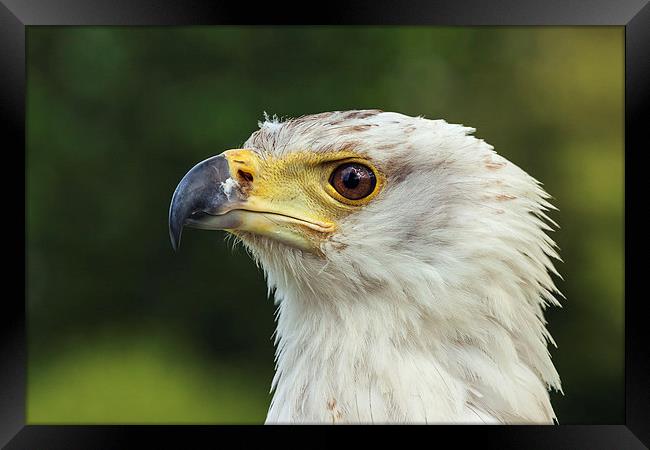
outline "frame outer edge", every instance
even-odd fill
[[[366,0],[349,3],[334,0],[314,13],[304,9],[289,8],[283,10],[275,5],[259,3],[255,16],[251,14],[249,5],[235,2],[217,2],[206,0],[187,0],[181,1],[168,0],[1,0],[9,6],[25,25],[163,25],[254,24],[258,25],[287,24],[330,24],[365,25],[372,24],[395,25],[425,25],[464,26],[500,24],[505,26],[546,25],[625,25],[644,4],[646,0],[552,0],[538,1],[504,0],[479,2],[475,0],[409,0],[407,8],[389,0]],[[341,6],[346,8],[345,14],[341,14]]]
[[[5,299],[1,325],[0,356],[3,361],[10,361],[0,371],[0,445],[3,445],[25,426],[26,349],[25,328],[25,309],[22,297],[10,296]],[[19,18],[5,6],[3,1],[0,5],[0,57],[4,82],[0,87],[0,125],[7,134],[20,137],[7,148],[8,153],[20,154],[19,149],[24,148],[25,126],[25,29],[24,18]],[[650,79],[650,61],[647,57],[650,40],[650,7],[646,1],[644,6],[635,14],[626,26],[626,122],[625,126],[626,142],[642,142],[642,114],[649,111],[647,104],[649,89],[646,80]],[[647,428],[650,393],[647,388],[647,376],[650,365],[645,341],[634,339],[641,336],[643,327],[640,303],[646,299],[637,297],[636,302],[627,302],[626,317],[626,346],[627,350],[626,371],[626,423],[629,430],[645,443],[650,441],[650,432]],[[626,185],[625,214],[626,224],[630,223],[633,192],[641,188],[641,184]],[[17,198],[13,200],[18,210],[25,210],[25,198]],[[628,264],[626,270],[626,286],[630,285],[634,273]],[[626,227],[626,238],[642,238],[640,234]],[[145,22],[168,22],[167,16],[157,19],[151,18]],[[626,175],[630,175],[636,169],[626,164]],[[75,17],[72,21],[82,23],[85,17]],[[138,18],[125,19],[128,23],[140,22]],[[19,235],[25,237],[25,227],[18,229]],[[26,16],[28,22],[35,22],[34,16]],[[107,19],[107,23],[122,21],[120,19]],[[14,240],[19,247],[19,239]],[[628,145],[627,154],[631,151]]]
[[[25,25],[4,4],[0,2],[0,75],[2,79],[0,86],[0,127],[3,137],[3,155],[16,158],[19,162],[11,174],[20,182],[25,183],[25,172],[20,168],[25,159]],[[5,290],[0,317],[0,359],[3,363],[0,372],[0,445],[5,445],[26,423],[26,343],[25,320],[25,294]],[[25,270],[25,228],[22,220],[10,224],[11,229],[6,233],[8,244],[13,247],[19,256],[16,261],[8,256],[5,260],[6,266],[22,273],[22,285],[26,287]],[[14,211],[17,215],[25,212],[25,196],[16,195],[20,187],[10,181],[8,184],[14,195],[4,195],[3,199],[5,211]],[[14,283],[19,284],[21,276],[11,277]]]
[[[650,22],[650,1],[643,6],[626,26],[625,35],[625,112],[625,234],[626,249],[625,286],[625,328],[626,354],[625,369],[626,399],[625,408],[626,426],[646,445],[650,445],[650,391],[648,387],[648,378],[650,371],[650,360],[647,340],[643,336],[646,332],[648,314],[644,314],[642,305],[647,300],[640,289],[642,275],[635,261],[642,258],[634,258],[631,254],[638,253],[640,248],[647,249],[647,236],[639,231],[638,222],[639,218],[634,211],[634,200],[641,200],[638,193],[644,191],[644,175],[640,168],[645,166],[631,163],[633,154],[637,158],[648,149],[639,144],[648,140],[645,132],[650,111],[649,103],[650,98]]]

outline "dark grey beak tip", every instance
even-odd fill
[[[217,155],[201,162],[194,166],[180,181],[173,194],[169,211],[169,234],[172,247],[176,252],[180,246],[182,231],[187,219],[194,213],[198,211],[216,211],[227,199],[220,184],[230,176],[228,160],[222,155]]]
[[[170,209],[169,218],[169,234],[172,247],[174,251],[177,251],[179,247],[183,228],[183,224],[184,218],[179,217],[179,216],[174,209]]]
[[[180,234],[178,234],[178,237],[174,236],[170,229],[170,237],[172,249],[175,251],[173,252],[177,252],[180,245]]]

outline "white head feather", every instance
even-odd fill
[[[549,271],[557,274],[549,257],[559,258],[548,232],[546,209],[553,208],[540,184],[518,167],[495,153],[492,146],[472,136],[473,128],[389,112],[367,110],[316,114],[282,122],[267,119],[243,146],[275,157],[298,151],[319,152],[351,148],[370,159],[388,178],[384,189],[371,203],[338,222],[338,231],[321,246],[323,258],[269,240],[248,235],[244,243],[263,268],[278,305],[277,370],[273,383],[274,395],[266,422],[294,422],[551,423],[555,416],[549,400],[548,388],[560,389],[560,381],[547,349],[547,341],[553,341],[546,329],[542,310],[548,304],[558,304]]]

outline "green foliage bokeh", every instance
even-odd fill
[[[551,215],[562,227],[552,235],[561,249],[558,285],[565,296],[562,309],[547,310],[548,325],[559,347],[550,349],[563,381],[564,393],[551,396],[561,423],[622,423],[624,416],[623,346],[623,148],[624,31],[622,27],[457,28],[417,27],[28,27],[27,138],[27,193],[28,423],[261,423],[265,417],[273,368],[273,307],[261,273],[241,248],[232,251],[218,232],[186,232],[180,253],[171,252],[167,229],[167,210],[176,183],[195,162],[243,143],[265,111],[285,117],[332,110],[374,108],[437,118],[478,128],[476,135],[494,145],[497,151],[543,182],[559,210]]]

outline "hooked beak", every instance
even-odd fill
[[[173,194],[169,211],[169,232],[172,246],[176,251],[180,244],[182,231],[185,225],[197,228],[220,229],[236,228],[237,224],[236,216],[224,214],[242,199],[239,190],[233,188],[234,181],[231,177],[229,163],[223,152],[222,154],[209,158],[195,165],[181,180]]]

